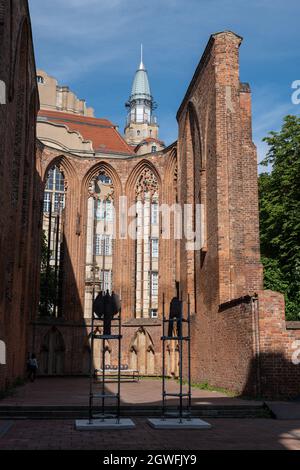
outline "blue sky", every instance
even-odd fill
[[[232,30],[244,38],[240,51],[240,79],[251,84],[253,99],[253,132],[260,159],[264,156],[267,146],[260,141],[269,131],[279,129],[284,115],[289,113],[299,115],[300,106],[291,103],[292,81],[300,79],[299,65],[300,61],[299,32],[300,0],[102,0],[29,0],[37,66],[57,78],[60,84],[68,85],[81,98],[85,98],[88,105],[94,107],[96,116],[109,118],[123,130],[126,111],[123,105],[129,96],[133,78],[140,59],[140,43],[144,44],[144,61],[148,71],[153,95],[159,106],[157,112],[160,125],[160,136],[168,145],[177,138],[176,113],[210,35],[215,31]]]

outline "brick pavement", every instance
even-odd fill
[[[259,419],[208,419],[213,426],[212,430],[198,431],[169,431],[155,430],[149,427],[143,418],[133,419],[137,425],[136,429],[131,431],[105,431],[83,432],[76,431],[74,427],[74,421],[69,420],[63,421],[48,421],[44,420],[30,421],[13,421],[5,434],[0,437],[0,449],[21,450],[25,449],[42,450],[132,450],[144,449],[151,450],[206,450],[229,449],[267,449],[271,450],[280,449],[300,450],[300,421],[282,421]]]
[[[38,379],[34,384],[30,383],[16,389],[15,394],[0,401],[0,406],[28,406],[51,405],[63,405],[67,406],[80,405],[86,405],[88,401],[89,386],[89,382],[88,378],[44,378]],[[151,404],[160,406],[161,402],[161,381],[153,379],[146,379],[136,383],[130,383],[126,382],[121,385],[121,396],[123,404]],[[213,391],[201,390],[194,388],[192,392],[193,396],[193,404],[197,405],[201,404],[206,405],[247,405],[247,404],[260,406],[261,402],[236,398],[232,398],[223,393]],[[169,392],[173,393],[179,390],[178,382],[173,381],[167,381],[167,387]],[[116,391],[116,384],[107,384],[108,391]]]

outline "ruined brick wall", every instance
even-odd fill
[[[242,392],[248,382],[248,375],[254,348],[254,333],[252,304],[241,300],[236,306],[231,302],[254,294],[262,285],[262,269],[260,264],[257,189],[257,166],[256,153],[251,134],[251,102],[249,86],[239,83],[239,47],[242,39],[230,31],[213,35],[210,39],[178,113],[179,131],[179,190],[181,203],[194,201],[204,205],[205,237],[201,252],[187,252],[183,240],[181,251],[181,283],[185,297],[189,292],[195,299],[192,320],[192,349],[193,381],[202,381]]]
[[[65,177],[66,191],[64,235],[65,245],[64,251],[63,296],[62,302],[63,319],[46,319],[35,317],[31,325],[31,349],[36,351],[39,357],[43,357],[46,337],[52,330],[52,338],[62,336],[65,348],[64,359],[64,374],[87,374],[88,335],[90,331],[90,319],[84,318],[85,274],[87,236],[87,204],[89,195],[88,188],[91,181],[101,170],[105,170],[112,180],[114,187],[115,208],[117,213],[119,197],[126,195],[128,199],[128,208],[135,202],[135,184],[145,168],[151,169],[159,180],[159,196],[161,204],[173,204],[176,199],[176,144],[160,153],[150,154],[145,157],[115,158],[103,157],[83,158],[39,144],[37,167],[44,186],[46,176],[50,167],[58,163]],[[159,319],[135,319],[135,241],[130,238],[119,239],[119,220],[117,215],[117,236],[114,241],[113,260],[113,268],[114,290],[121,295],[122,301],[123,337],[123,362],[129,364],[131,351],[136,334],[145,334],[154,347],[155,374],[160,375],[161,371],[162,296],[164,292],[167,305],[175,293],[175,246],[174,239],[160,239],[159,291]],[[111,361],[117,362],[116,351],[111,354]],[[131,223],[134,215],[127,220]]]
[[[6,365],[0,365],[0,388],[5,388],[17,378],[24,376],[27,353],[28,329],[30,316],[35,314],[37,297],[36,272],[36,260],[40,234],[37,229],[39,217],[39,178],[36,172],[36,115],[38,107],[35,67],[29,14],[27,0],[1,0],[0,5],[0,38],[1,42],[0,79],[5,85],[5,104],[0,104],[0,226],[0,339],[5,341],[7,350]]]
[[[190,292],[194,311],[192,317],[192,375],[194,382],[206,381],[213,385],[230,389],[243,394],[277,398],[295,396],[300,394],[300,366],[292,362],[299,339],[299,330],[286,327],[283,297],[279,294],[262,290],[262,267],[260,263],[257,170],[256,150],[252,141],[251,118],[251,95],[249,85],[239,81],[239,47],[242,39],[230,31],[212,35],[210,39],[177,115],[179,124],[178,161],[180,203],[198,202],[204,205],[205,231],[204,243],[200,253],[186,251],[184,239],[181,245],[180,268],[181,284],[185,299]]]
[[[258,361],[261,391],[261,395],[266,397],[279,399],[295,397],[300,395],[300,322],[286,322],[285,317],[284,295],[271,291],[261,291],[258,297],[259,323],[259,337],[260,339]]]

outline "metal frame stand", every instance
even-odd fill
[[[191,375],[191,310],[190,297],[188,294],[187,311],[187,318],[183,318],[183,311],[180,319],[174,319],[177,323],[177,335],[180,332],[179,336],[168,336],[165,326],[172,320],[166,318],[165,313],[165,295],[163,295],[163,302],[162,309],[163,313],[162,332],[162,414],[161,418],[148,419],[149,425],[156,429],[210,429],[211,425],[203,420],[196,418],[192,418],[192,398]],[[179,346],[179,393],[168,393],[166,389],[165,351],[167,341],[177,341]],[[187,392],[183,392],[183,354],[184,344],[187,345],[188,358],[187,363],[187,375],[188,381],[187,388]],[[173,397],[178,398],[179,403],[178,412],[167,411],[167,397]],[[187,406],[184,408],[184,399],[187,399]],[[184,336],[184,329],[187,329],[186,336]],[[183,328],[185,324],[188,328]]]
[[[120,388],[121,380],[121,342],[122,338],[121,329],[121,311],[118,317],[112,320],[112,329],[115,322],[117,324],[118,334],[104,335],[95,330],[95,316],[93,313],[92,320],[91,345],[90,366],[90,375],[89,412],[89,420],[76,420],[76,430],[92,430],[115,429],[131,429],[135,428],[135,424],[131,419],[125,418],[121,418],[121,414],[120,410],[121,400]],[[105,340],[114,340],[118,341],[118,367],[117,390],[116,394],[105,392],[106,377],[105,350]],[[102,367],[101,372],[101,392],[95,391],[95,385],[97,382],[97,374],[98,370],[94,368],[94,349],[95,340],[100,340],[101,342]],[[105,408],[106,399],[112,399],[116,400],[116,408],[115,413],[106,413]],[[95,399],[101,399],[101,412],[97,411],[95,408]]]

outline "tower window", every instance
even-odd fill
[[[44,77],[43,77],[40,75],[38,75],[37,78],[37,82],[40,84],[44,84],[45,82]]]
[[[156,146],[152,146],[152,148],[151,152],[154,153],[157,151],[157,147]]]
[[[140,136],[140,130],[138,130],[137,133],[138,136]]]

